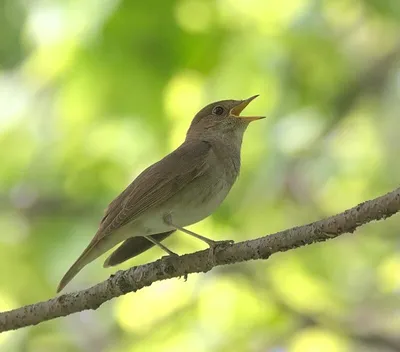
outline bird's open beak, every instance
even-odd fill
[[[238,118],[243,119],[247,121],[253,121],[265,118],[265,116],[240,116],[240,114],[251,101],[258,97],[258,95],[255,95],[247,99],[243,100],[237,105],[233,108],[231,109],[230,114],[232,116]]]

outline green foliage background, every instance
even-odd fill
[[[194,113],[211,101],[230,98],[241,99],[259,93],[260,97],[245,111],[269,117],[251,125],[244,139],[242,175],[229,197],[215,215],[190,228],[214,239],[246,240],[325,217],[398,187],[400,168],[399,158],[400,64],[400,2],[392,0],[178,0],[131,1],[127,0],[0,0],[0,310],[6,310],[53,297],[59,279],[92,238],[104,208],[141,170],[179,145]],[[190,275],[188,281],[176,280],[161,282],[103,305],[98,311],[84,312],[0,336],[0,351],[136,352],[141,351],[400,351],[400,267],[399,216],[384,222],[365,226],[356,234],[274,256],[265,262],[252,262],[217,269],[205,275]],[[100,259],[85,268],[66,289],[79,290],[105,279],[117,269],[104,270]],[[165,243],[180,254],[203,249],[203,244],[179,232]],[[164,254],[154,249],[118,268],[149,262]]]

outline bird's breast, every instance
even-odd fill
[[[227,196],[234,182],[236,173],[230,166],[228,171],[221,165],[210,167],[207,172],[200,176],[184,187],[177,193],[150,213],[140,219],[142,231],[150,234],[168,231],[173,228],[165,224],[164,219],[165,215],[170,215],[172,223],[180,227],[184,227],[199,222],[213,213]]]
[[[216,179],[212,182],[202,183],[200,177],[197,183],[197,187],[194,187],[190,192],[182,192],[178,200],[171,208],[171,215],[174,222],[180,226],[186,226],[202,220],[212,214],[224,200],[228,194],[232,184],[228,183],[225,178],[221,177],[222,178]]]
[[[231,150],[222,154],[225,156],[221,157],[218,152],[214,152],[214,158],[210,161],[210,165],[207,171],[201,176],[192,181],[189,185],[176,195],[176,200],[171,202],[173,205],[171,211],[172,217],[178,226],[186,226],[202,220],[212,214],[219,206],[227,196],[239,174],[240,166],[240,155],[232,154],[236,151]]]

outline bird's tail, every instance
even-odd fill
[[[153,247],[154,243],[151,242],[144,237],[138,236],[136,237],[132,237],[124,241],[106,260],[103,265],[103,267],[109,267],[117,265],[140,254]],[[161,242],[176,230],[172,230],[167,232],[151,235],[156,241]]]
[[[61,291],[85,266],[96,259],[114,246],[119,243],[116,236],[106,236],[100,239],[96,239],[96,235],[95,237],[67,272],[61,280],[59,284],[57,289],[57,293]]]

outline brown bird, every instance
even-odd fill
[[[244,100],[226,100],[213,103],[200,110],[193,119],[184,142],[174,151],[142,172],[107,208],[98,230],[91,242],[61,280],[57,292],[61,291],[83,267],[93,261],[119,243],[124,241],[122,245],[113,252],[104,263],[104,267],[117,265],[145,251],[156,244],[170,255],[176,255],[160,242],[177,230],[182,231],[207,243],[212,250],[223,241],[217,242],[183,228],[200,221],[212,214],[226,197],[238,176],[240,168],[240,157],[243,134],[251,121],[264,118],[260,116],[243,117],[240,113],[257,95]]]

